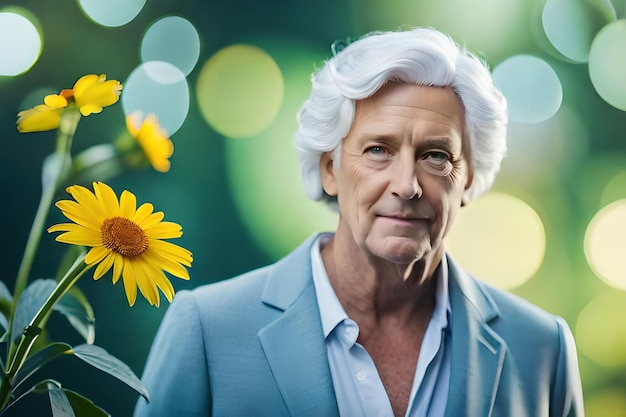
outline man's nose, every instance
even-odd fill
[[[422,194],[422,189],[417,178],[416,167],[416,161],[412,158],[404,157],[404,158],[397,160],[396,168],[393,173],[392,184],[392,193],[397,196],[403,199],[410,200],[414,198],[420,198]]]

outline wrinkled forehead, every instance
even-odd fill
[[[400,117],[416,118],[427,117],[439,120],[457,128],[462,136],[464,129],[464,109],[456,92],[450,87],[436,87],[394,82],[390,82],[383,86],[374,94],[368,98],[356,101],[355,116],[355,122],[364,115],[383,115],[388,112]]]

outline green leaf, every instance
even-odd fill
[[[65,296],[64,295],[52,309],[63,314],[71,324],[85,340],[89,344],[93,344],[95,339],[95,320],[93,310],[89,302],[80,289],[76,287],[72,287]]]
[[[85,397],[75,392],[68,389],[63,389],[68,398],[75,413],[76,417],[110,417],[110,414],[101,408],[95,405],[92,401]]]
[[[12,307],[12,302],[13,304],[12,296],[10,292],[4,283],[5,282],[0,281],[0,325],[5,331],[8,330],[8,324],[10,315],[11,317]]]
[[[0,281],[0,299],[1,301],[5,301],[12,302],[12,296],[6,285],[3,281]]]
[[[27,358],[15,377],[14,382],[14,390],[18,388],[24,381],[32,375],[44,365],[49,362],[65,353],[70,353],[71,347],[68,343],[57,342],[49,344]]]
[[[34,317],[53,291],[57,284],[56,280],[48,279],[37,279],[30,284],[21,294],[17,303],[16,309],[13,321],[13,341],[17,340],[22,335],[24,330]]]
[[[48,393],[51,405],[52,415],[54,417],[76,417],[69,400],[63,389],[49,382],[48,387]]]
[[[109,374],[123,382],[135,390],[149,402],[149,397],[148,392],[139,379],[127,365],[115,357],[111,355],[104,349],[95,345],[87,344],[82,344],[72,348],[73,354],[87,363]]]

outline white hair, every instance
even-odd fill
[[[343,138],[348,134],[354,118],[355,102],[371,96],[389,81],[441,87],[451,87],[458,95],[465,113],[465,133],[470,149],[473,180],[466,196],[470,201],[491,187],[506,151],[507,104],[503,95],[494,85],[490,72],[486,64],[446,35],[432,28],[414,28],[409,30],[385,32],[372,32],[349,44],[327,61],[311,76],[312,88],[311,95],[304,103],[298,113],[299,129],[295,135],[296,149],[300,164],[301,174],[307,194],[313,200],[326,199],[334,203],[335,197],[327,196],[322,187],[320,172],[320,155],[325,152],[339,152]]]

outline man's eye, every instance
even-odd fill
[[[389,150],[384,147],[380,146],[371,146],[365,150],[365,154],[370,160],[378,162],[386,161],[390,158],[390,154]]]
[[[434,175],[441,176],[445,176],[450,174],[454,168],[453,163],[451,160],[451,156],[446,152],[440,151],[430,151],[425,153],[424,153],[421,159],[422,165],[426,170]]]
[[[368,148],[366,151],[371,154],[375,155],[379,155],[387,153],[386,152],[384,148],[379,146],[375,146]]]
[[[449,161],[450,158],[448,154],[444,152],[432,151],[433,152],[429,152],[425,155],[425,159],[432,163],[437,164],[443,164]]]

